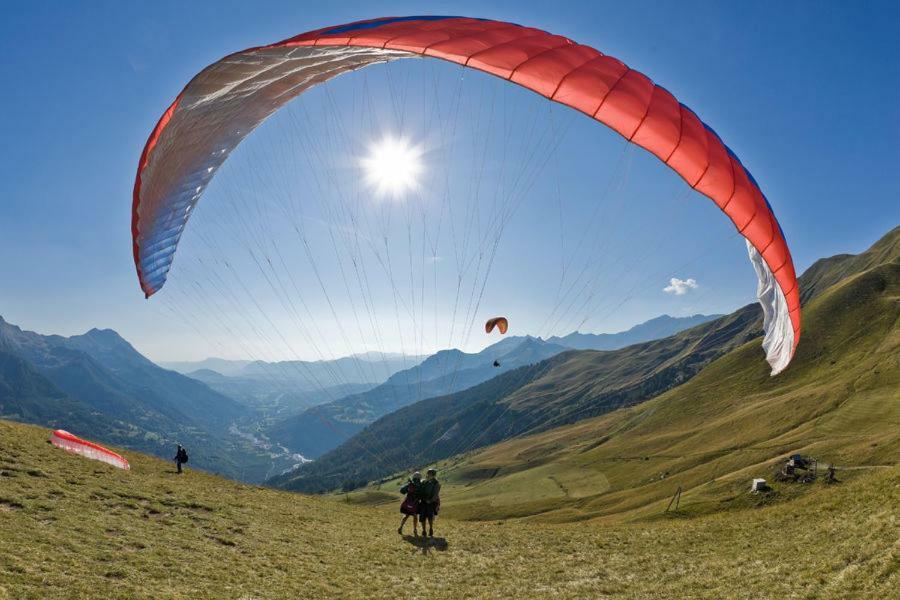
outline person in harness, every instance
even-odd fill
[[[421,480],[421,476],[419,472],[415,472],[403,487],[400,488],[400,492],[406,495],[400,507],[400,511],[403,515],[400,525],[398,529],[398,534],[403,535],[403,528],[408,518],[413,517],[414,536],[418,537],[418,522],[417,517],[420,504]],[[424,532],[424,521],[423,523],[423,534]]]
[[[180,474],[183,472],[182,465],[188,462],[189,458],[185,448],[180,444],[178,444],[178,448],[175,456],[173,460],[175,461],[177,469],[177,473]]]
[[[419,519],[422,525],[423,533],[424,537],[426,534],[425,529],[426,521],[428,524],[428,536],[433,538],[433,526],[434,520],[439,511],[440,505],[440,484],[436,477],[436,470],[433,468],[429,468],[426,474],[426,481],[421,485],[419,511]]]

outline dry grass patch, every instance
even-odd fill
[[[559,525],[508,520],[471,522],[439,517],[435,545],[396,535],[399,518],[397,502],[371,507],[333,497],[309,497],[234,483],[191,470],[179,478],[169,463],[127,452],[134,469],[126,473],[67,454],[46,444],[46,430],[0,422],[0,452],[16,454],[13,466],[23,472],[39,469],[45,476],[4,478],[0,496],[13,509],[0,511],[0,598],[288,598],[407,598],[412,589],[431,598],[744,597],[750,592],[760,597],[886,597],[898,585],[897,564],[898,524],[892,507],[900,506],[900,469],[860,471],[853,480],[834,487],[821,486],[797,501],[695,518],[668,518],[628,525],[605,525],[597,521]],[[358,499],[364,504],[387,499],[372,494]]]

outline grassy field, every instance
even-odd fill
[[[330,497],[311,497],[248,486],[193,471],[178,477],[171,464],[128,452],[133,468],[125,472],[60,451],[46,443],[47,430],[0,421],[0,598],[405,598],[423,594],[433,598],[756,597],[886,598],[900,584],[897,509],[900,504],[900,468],[853,471],[838,485],[815,484],[805,496],[792,502],[697,517],[679,513],[630,524],[579,523],[551,524],[514,520],[467,522],[439,517],[435,543],[425,546],[397,534],[397,504],[372,507]]]

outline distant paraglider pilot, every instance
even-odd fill
[[[433,525],[435,516],[438,514],[440,506],[440,484],[436,477],[436,470],[432,468],[426,472],[426,480],[422,485],[420,493],[419,516],[423,531],[423,536],[426,535],[425,530],[426,521],[428,525],[428,536],[433,538]]]
[[[182,445],[178,444],[177,452],[173,460],[176,464],[178,474],[181,474],[183,471],[182,465],[188,462],[188,455],[185,448]]]
[[[501,335],[505,335],[507,333],[509,325],[507,317],[495,317],[488,320],[485,324],[485,333],[490,334],[495,328],[499,331]],[[493,367],[496,368],[501,366],[499,360],[493,360]]]

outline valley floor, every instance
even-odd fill
[[[426,548],[396,534],[399,517],[396,504],[369,507],[330,498],[303,496],[243,485],[191,470],[180,478],[169,463],[127,452],[133,470],[124,472],[62,452],[45,443],[47,430],[0,421],[0,598],[408,598],[599,598],[758,597],[886,598],[900,586],[900,528],[900,467],[865,470],[832,487],[816,486],[800,499],[754,509],[736,510],[700,517],[659,518],[623,526],[590,521],[556,525],[511,520],[468,522],[439,518],[435,544]]]

